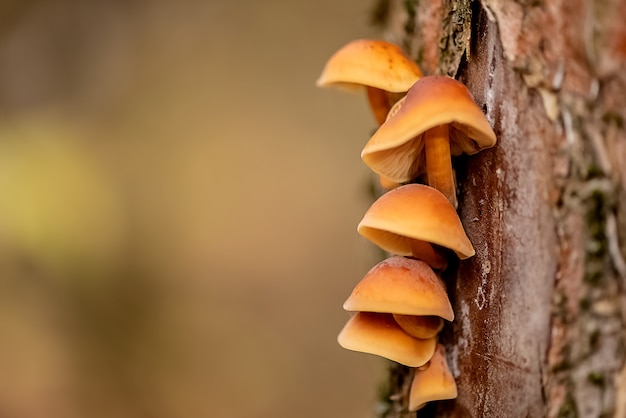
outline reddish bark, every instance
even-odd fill
[[[448,280],[457,320],[442,335],[459,389],[458,399],[429,406],[418,416],[469,417],[608,416],[625,414],[622,384],[624,352],[623,319],[626,269],[624,247],[620,245],[625,232],[626,136],[626,78],[619,70],[626,62],[626,32],[622,23],[626,1],[591,2],[586,0],[545,2],[505,2],[498,0],[475,2],[443,0],[440,25],[431,23],[433,6],[420,4],[397,14],[415,20],[414,30],[408,34],[401,18],[389,19],[392,36],[424,51],[411,51],[415,57],[424,57],[425,73],[429,73],[433,53],[439,57],[437,70],[464,81],[492,124],[500,142],[495,148],[455,161],[459,186],[459,214],[476,249],[476,256],[459,264]],[[387,416],[403,416],[406,370],[395,370],[392,392],[398,393]],[[439,44],[426,43],[424,30],[439,27]]]

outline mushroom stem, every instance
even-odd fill
[[[396,93],[369,86],[366,86],[368,100],[372,111],[379,125],[385,122],[391,109],[395,103],[405,96],[405,92]]]
[[[440,125],[430,129],[424,133],[424,141],[428,182],[430,186],[435,188],[447,197],[455,209],[458,207],[457,201],[454,178],[451,161],[451,156],[448,125]]]
[[[392,180],[387,177],[380,175],[379,176],[379,183],[381,187],[385,190],[391,190],[396,188],[400,186],[402,184]]]
[[[389,100],[389,96],[387,92],[381,89],[369,86],[366,86],[367,94],[368,99],[373,113],[379,125],[383,123],[386,119],[388,113],[391,107]]]
[[[420,260],[424,261],[434,269],[439,270],[443,270],[447,265],[447,260],[435,250],[431,244],[425,241],[410,238],[406,238],[413,257]]]

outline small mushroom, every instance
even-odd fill
[[[395,104],[386,120],[372,136],[362,151],[362,159],[373,171],[398,183],[408,182],[424,171],[424,162],[429,185],[441,191],[456,208],[457,204],[454,178],[451,162],[451,155],[472,154],[495,145],[496,136],[481,110],[476,104],[466,87],[461,83],[451,78],[443,76],[428,76],[420,79],[409,89],[406,96]]]
[[[394,319],[405,332],[410,335],[417,338],[430,338],[434,337],[442,330],[444,323],[441,317],[437,316],[420,316],[396,314],[393,314]]]
[[[401,48],[394,44],[379,40],[358,39],[348,43],[331,56],[324,68],[316,84],[320,87],[330,86],[351,89],[357,89],[365,87],[371,108],[379,124],[384,122],[391,107],[422,75],[421,71],[417,65]]]
[[[357,228],[359,233],[383,249],[393,254],[415,257],[426,262],[434,268],[445,268],[446,259],[434,249],[432,244],[447,248],[455,252],[460,259],[467,259],[475,254],[473,247],[466,235],[460,220],[454,208],[442,193],[431,187],[419,184],[407,184],[386,193],[376,200],[367,211]]]
[[[343,306],[346,311],[357,312],[348,322],[339,334],[338,341],[341,346],[348,349],[379,355],[408,366],[417,367],[425,364],[433,353],[436,336],[443,326],[443,319],[453,321],[454,315],[443,283],[425,262],[398,256],[394,256],[379,263],[369,271],[355,287]]]
[[[457,387],[454,379],[448,367],[445,355],[445,347],[438,343],[435,352],[433,356],[427,365],[415,371],[409,394],[409,411],[415,411],[423,407],[428,402],[437,400],[452,399],[457,398]]]
[[[452,322],[454,314],[443,282],[425,262],[400,256],[393,256],[379,263],[371,269],[355,287],[345,302],[343,308],[348,311],[363,311],[415,316],[437,316]]]
[[[345,349],[378,355],[410,367],[420,367],[430,360],[434,352],[437,343],[436,338],[424,339],[417,339],[404,332],[394,320],[392,314],[369,312],[357,312],[348,321],[338,336],[338,343]]]

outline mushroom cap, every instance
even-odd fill
[[[394,320],[391,314],[364,312],[359,312],[350,318],[338,336],[338,343],[345,349],[378,355],[410,367],[420,367],[429,361],[435,350],[436,344],[436,338],[426,339],[418,339],[410,336],[401,329]]]
[[[359,311],[376,312],[420,316],[438,316],[450,321],[454,320],[454,315],[444,284],[424,261],[395,256],[383,261],[374,266],[355,287],[343,306],[346,311]]]
[[[457,387],[454,379],[448,367],[445,355],[445,347],[438,343],[435,352],[428,365],[424,368],[420,370],[416,370],[411,386],[409,396],[409,410],[414,411],[422,407],[425,403],[436,400],[453,399],[457,397]]]
[[[362,151],[361,158],[375,172],[397,182],[408,182],[423,171],[423,159],[421,155],[424,146],[422,136],[428,130],[436,126],[448,124],[451,144],[451,154],[456,155],[461,153],[474,154],[485,148],[493,147],[496,142],[496,136],[485,116],[476,104],[467,88],[460,82],[445,76],[428,76],[420,79],[409,89],[406,96],[395,104],[389,112],[389,116],[369,140]]]
[[[422,75],[421,71],[415,62],[397,45],[385,41],[377,40],[358,39],[350,42],[333,54],[326,64],[316,84],[320,87],[332,86],[350,88],[357,88],[361,86],[368,86],[391,92],[406,92]]]
[[[444,325],[444,322],[442,318],[438,316],[427,316],[409,315],[397,314],[393,314],[394,319],[403,330],[408,334],[416,338],[420,338],[422,339],[435,337],[442,329]]]
[[[407,256],[411,255],[411,249],[407,239],[415,239],[442,246],[452,250],[463,260],[476,254],[466,234],[457,213],[446,197],[439,191],[431,187],[419,184],[409,184],[398,187],[384,194],[372,204],[357,227],[358,232],[363,236],[390,253]]]

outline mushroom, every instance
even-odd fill
[[[436,400],[453,399],[457,397],[457,387],[454,379],[448,367],[445,355],[445,347],[438,343],[435,352],[428,364],[415,371],[409,394],[409,411],[415,411],[421,408],[428,402]]]
[[[379,355],[408,366],[418,367],[426,363],[432,357],[437,334],[443,326],[443,319],[453,321],[454,315],[443,283],[425,262],[398,256],[394,256],[379,263],[369,271],[355,287],[343,306],[346,311],[357,312],[348,322],[338,336],[338,342],[343,348]]]
[[[420,316],[396,314],[393,314],[394,319],[403,330],[408,334],[417,338],[430,338],[434,337],[442,330],[444,323],[441,317],[428,315]]]
[[[429,266],[425,262],[400,256],[393,256],[379,263],[371,269],[355,287],[345,302],[343,308],[348,311],[356,311],[379,312],[394,314],[416,316],[437,316],[452,322],[454,314],[448,298],[444,284]]]
[[[372,204],[357,227],[358,232],[363,236],[390,253],[405,256],[411,256],[424,261],[434,268],[445,268],[446,260],[433,248],[433,244],[447,248],[455,252],[461,260],[473,256],[475,252],[471,243],[467,237],[457,213],[443,194],[434,188],[419,184],[407,184],[385,193]]]
[[[344,348],[355,351],[378,355],[410,367],[420,367],[429,361],[433,354],[436,346],[436,338],[424,339],[417,339],[405,333],[394,320],[392,314],[369,312],[357,312],[346,324],[338,336],[338,343]]]
[[[371,108],[379,124],[383,124],[391,107],[422,75],[421,71],[417,65],[401,48],[394,44],[379,40],[358,39],[348,43],[331,56],[316,83],[320,87],[334,86],[350,89],[358,89],[365,87]]]
[[[411,180],[424,171],[424,157],[428,184],[442,192],[456,208],[457,204],[454,178],[451,162],[451,155],[472,154],[495,145],[496,136],[481,110],[476,104],[466,87],[461,83],[451,78],[443,76],[428,76],[420,79],[409,89],[406,96],[395,104],[386,120],[372,136],[362,151],[362,159],[373,171],[398,183],[403,183]]]

